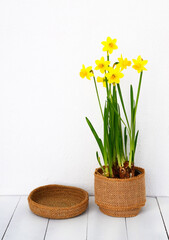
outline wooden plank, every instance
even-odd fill
[[[95,203],[94,201],[94,197],[90,197],[90,201],[88,217],[88,224],[87,239],[89,240],[93,240],[95,239],[100,240],[107,239],[123,240],[127,240],[127,235],[125,222],[125,218],[119,218],[111,217],[106,215],[101,212],[100,211],[98,207]]]
[[[44,237],[48,219],[42,218],[35,215],[30,211],[28,206],[27,197],[23,197],[22,196],[16,210],[9,226],[4,237],[4,240],[42,240]]]
[[[169,197],[158,197],[157,200],[159,204],[160,209],[164,222],[164,223],[168,237],[169,239]]]
[[[126,218],[127,222],[128,238],[130,240],[157,240],[168,240],[163,222],[156,199],[154,198],[148,197],[150,198],[147,198],[146,206],[142,208],[138,216],[131,218]]]
[[[12,218],[14,212],[16,208],[18,202],[20,198],[19,196],[0,196],[0,239],[2,239],[5,232],[6,231],[9,224]]]
[[[46,234],[45,240],[55,240],[53,239],[62,240],[86,240],[87,221],[87,211],[82,214],[82,215],[72,218],[69,219],[55,220],[50,219],[49,222]]]

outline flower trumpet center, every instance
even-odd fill
[[[142,67],[140,63],[138,63],[135,67],[136,69],[140,69]]]
[[[80,74],[81,77],[83,78],[87,76],[87,72],[86,71],[82,71]]]
[[[116,78],[116,75],[114,74],[112,74],[111,77],[112,80]]]
[[[114,44],[111,42],[110,44],[109,42],[109,47],[112,48],[113,48]]]
[[[104,66],[104,64],[102,63],[98,65],[99,68],[103,68]]]

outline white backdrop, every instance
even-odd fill
[[[37,186],[52,183],[71,185],[81,187],[93,194],[93,172],[98,165],[96,160],[95,153],[98,148],[85,120],[85,115],[89,118],[99,133],[102,134],[102,128],[101,119],[93,82],[79,77],[79,72],[83,63],[87,66],[91,65],[95,66],[95,60],[103,56],[101,41],[105,40],[107,36],[117,39],[118,50],[110,57],[115,60],[122,54],[130,59],[135,58],[140,54],[149,61],[147,66],[148,71],[144,73],[137,118],[137,125],[140,132],[136,157],[136,165],[146,168],[147,195],[169,195],[169,67],[169,0],[147,0],[138,1],[132,0],[88,0],[84,1],[76,0],[0,0],[0,194],[26,194]],[[129,105],[129,84],[134,83],[135,91],[138,83],[138,73],[132,69],[126,72],[125,77],[120,82],[127,105]],[[105,90],[100,84],[99,89],[103,104]]]

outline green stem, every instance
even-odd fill
[[[131,118],[131,125],[132,123],[131,127],[132,131],[130,138],[130,153],[129,162],[129,166],[131,169],[132,159],[134,159],[134,155],[133,157],[135,151],[134,146],[135,133],[136,119],[136,115],[138,103],[139,98],[140,94],[141,85],[143,73],[143,70],[140,74],[140,76],[138,88],[137,92],[136,103],[135,107],[133,121]]]
[[[109,177],[109,170],[107,165],[105,165],[105,176],[108,177]]]
[[[101,105],[98,91],[96,81],[95,76],[93,76],[95,87],[98,100],[101,113],[103,120],[104,118],[103,113]]]
[[[140,76],[138,88],[136,100],[135,110],[134,117],[134,124],[135,122],[136,114],[138,103],[140,92],[142,80],[143,70],[140,74]]]
[[[106,86],[107,98],[109,98],[109,92],[108,85],[108,81],[106,77],[105,76]]]
[[[129,168],[131,168],[132,158],[133,150],[133,146],[132,137],[130,137],[130,149],[129,162]]]
[[[127,122],[128,128],[130,131],[130,127],[127,115],[124,103],[122,95],[121,89],[119,84],[117,84],[117,87],[119,94],[122,106],[125,117]]]
[[[113,173],[112,166],[109,165],[109,175],[111,179],[113,177]]]
[[[118,166],[121,167],[122,166],[121,162],[121,158],[120,158],[119,154],[117,154],[117,158]]]
[[[143,70],[140,74],[139,83],[137,93],[136,102],[134,112],[134,117],[131,117],[131,132],[132,130],[130,137],[130,151],[129,162],[129,166],[131,169],[132,159],[134,159],[134,156],[133,156],[135,152],[134,146],[135,136],[135,129],[136,123],[135,125],[136,119],[136,115],[138,103],[140,92],[142,80]]]
[[[115,108],[113,105],[113,107],[114,111],[120,119],[126,128],[129,134],[130,137],[131,132],[129,128],[128,130],[128,128],[124,121],[121,117],[118,112]]]
[[[109,61],[109,53],[107,51],[107,61]]]

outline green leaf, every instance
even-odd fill
[[[134,153],[136,150],[137,143],[138,135],[139,131],[138,130],[135,137],[134,146]]]
[[[127,126],[124,121],[121,117],[117,110],[115,106],[113,105],[114,112],[119,118],[124,125],[127,129],[130,134],[130,129],[127,128]]]
[[[129,123],[126,111],[123,99],[121,89],[119,84],[117,84],[117,87],[120,99],[123,110],[126,120],[128,128],[130,129]]]
[[[119,145],[120,155],[122,159],[124,155],[123,142],[123,136],[122,131],[121,120],[122,119],[118,118],[118,129],[119,141]],[[118,104],[117,105],[119,115],[120,117],[120,108]]]
[[[97,151],[96,153],[96,157],[99,164],[104,174],[105,172],[105,170],[102,165],[100,161],[100,158]]]
[[[110,166],[112,164],[111,153],[109,142],[109,133],[108,129],[109,129],[108,117],[108,113],[107,102],[106,102],[104,110],[104,157],[105,165],[107,165],[107,162]]]
[[[99,137],[95,130],[93,126],[87,117],[86,116],[86,120],[95,138],[97,142],[103,157],[104,159],[104,149],[102,141]]]
[[[125,153],[126,158],[127,156],[127,139],[128,141],[127,136],[127,130],[125,126],[124,131],[124,139]]]
[[[107,108],[105,104],[104,113],[104,146],[106,149],[107,145],[106,146],[107,142],[106,139],[108,134],[107,133],[108,121],[108,117]]]
[[[111,153],[111,155],[112,163],[111,161],[112,166],[115,165],[116,161],[116,157],[117,153],[116,155],[115,139],[116,134],[115,133],[115,127],[114,129],[115,123],[115,117],[114,106],[113,106],[114,104],[113,99],[111,94],[107,101],[107,104],[109,116],[109,134],[108,132],[109,138],[109,145]]]
[[[134,151],[132,151],[132,163],[134,163]]]
[[[134,101],[133,88],[131,84],[130,86],[130,99],[131,113],[131,122],[133,126],[134,114]]]
[[[119,121],[121,117],[120,117],[119,113],[118,109],[119,111],[118,107],[117,98],[115,86],[113,88],[113,104],[114,112],[117,114],[114,114],[114,122],[115,138],[115,142],[116,154],[119,167],[120,165],[121,167],[121,163],[120,152],[121,152],[120,145],[120,138],[119,125]]]

